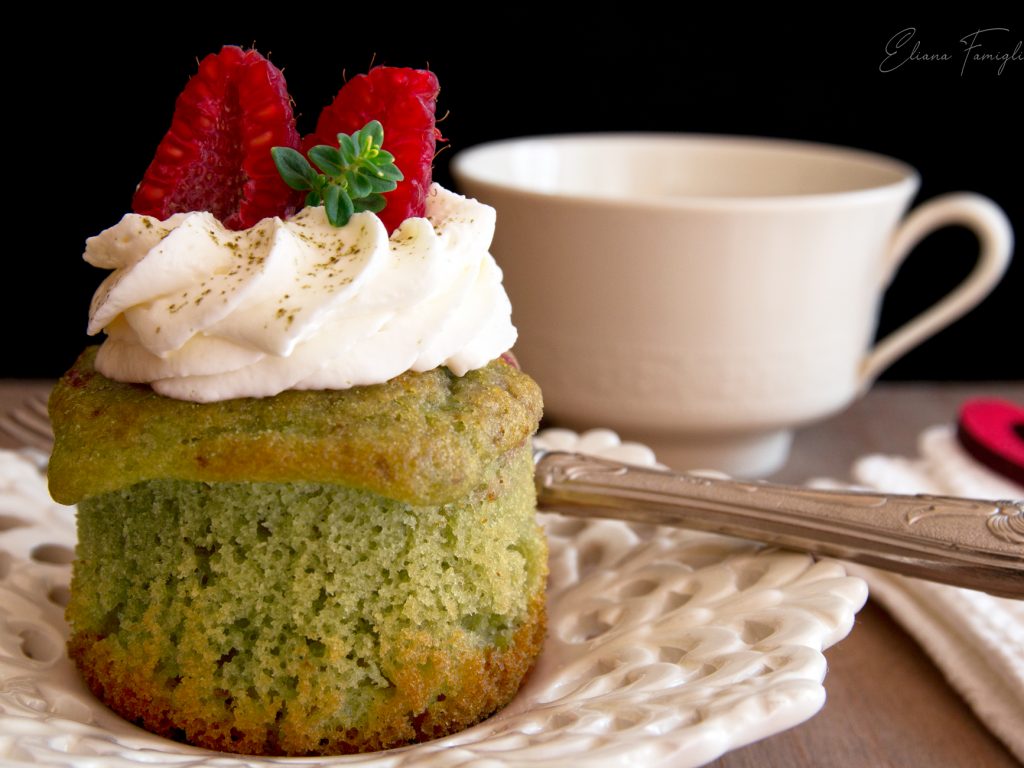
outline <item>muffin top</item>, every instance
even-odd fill
[[[56,501],[69,504],[146,480],[161,478],[214,482],[325,482],[357,487],[412,504],[442,504],[462,497],[478,484],[487,466],[499,455],[524,442],[535,431],[542,409],[540,390],[529,377],[500,359],[460,377],[443,367],[422,373],[408,372],[383,384],[341,390],[287,391],[267,398],[241,398],[211,403],[196,403],[162,397],[148,386],[111,381],[94,369],[95,347],[87,349],[55,387],[49,403],[56,443],[49,467],[50,492]]]

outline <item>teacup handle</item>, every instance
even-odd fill
[[[960,317],[979,303],[997,284],[1009,264],[1013,241],[1012,228],[1004,212],[987,197],[970,193],[954,193],[942,196],[919,206],[901,224],[891,243],[883,279],[886,286],[906,256],[926,235],[937,229],[951,225],[960,225],[972,230],[979,239],[980,251],[975,268],[958,286],[937,303],[878,342],[861,363],[859,386],[863,392],[880,373],[906,352]]]

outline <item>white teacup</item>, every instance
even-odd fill
[[[463,191],[498,208],[498,224],[492,251],[502,268],[520,336],[515,352],[543,389],[548,415],[574,426],[609,426],[655,446],[663,460],[681,467],[711,467],[742,475],[766,475],[785,463],[793,428],[842,410],[898,357],[981,301],[999,280],[1009,261],[1013,234],[1004,213],[985,197],[961,193],[936,198],[902,218],[920,183],[916,170],[894,159],[848,148],[759,138],[628,134],[545,137],[505,141],[471,148],[455,157],[451,169]],[[966,226],[978,235],[982,251],[973,273],[941,301],[872,347],[882,293],[909,250],[929,232],[951,223]]]

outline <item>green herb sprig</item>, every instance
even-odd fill
[[[317,172],[300,152],[286,147],[274,147],[271,151],[273,159],[282,178],[289,187],[301,191],[308,191],[305,205],[314,206],[323,204],[329,221],[333,226],[340,227],[347,223],[354,212],[363,211],[379,212],[387,205],[383,193],[393,191],[404,177],[402,173],[395,165],[393,155],[382,148],[384,134],[381,122],[374,120],[350,135],[342,133],[337,134],[339,146],[318,145],[309,150],[308,156],[321,172]]]

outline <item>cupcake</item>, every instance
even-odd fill
[[[536,521],[530,437],[540,420],[540,391],[503,353],[516,338],[499,272],[487,251],[494,226],[494,210],[425,182],[418,163],[433,156],[435,81],[430,73],[379,68],[349,82],[323,116],[317,132],[342,133],[344,120],[380,119],[336,140],[334,156],[314,142],[307,154],[323,173],[290,167],[306,185],[308,205],[289,217],[295,194],[271,184],[261,155],[240,175],[255,182],[233,197],[218,192],[198,211],[192,172],[172,165],[164,146],[198,134],[179,123],[212,106],[200,100],[230,93],[239,136],[267,117],[270,102],[291,118],[281,74],[255,52],[228,48],[205,61],[179,101],[173,126],[136,195],[135,212],[87,244],[86,260],[113,271],[93,298],[90,329],[108,333],[104,345],[86,351],[56,387],[50,403],[56,442],[48,476],[55,500],[78,504],[79,540],[68,613],[71,654],[91,689],[116,712],[153,732],[204,747],[251,754],[320,755],[384,749],[449,734],[485,718],[510,700],[539,652],[544,634],[545,541]],[[389,120],[398,127],[394,158],[381,148]],[[347,186],[332,177],[332,157],[349,164]],[[298,135],[284,127],[274,133],[295,150]],[[381,170],[374,185],[351,178]],[[432,115],[426,130],[418,119],[425,103]],[[232,211],[217,210],[230,197]]]

